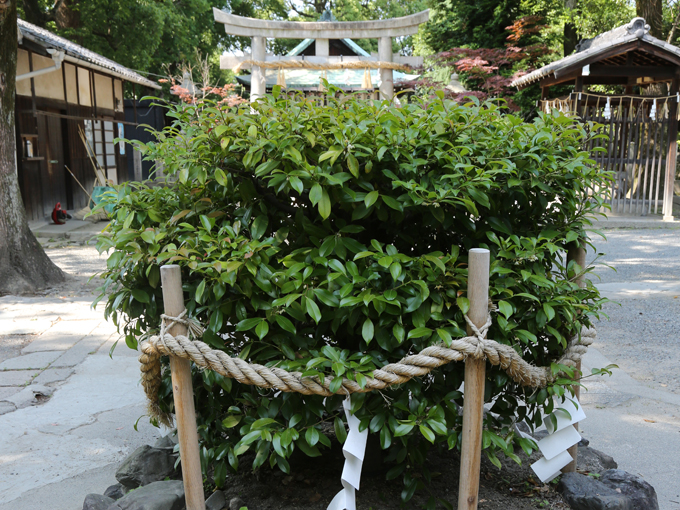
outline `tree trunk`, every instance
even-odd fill
[[[64,273],[47,256],[28,226],[19,188],[16,169],[15,104],[17,49],[17,0],[0,0],[0,47],[0,255],[0,295],[7,294],[29,293],[55,284],[64,280]]]
[[[650,26],[650,35],[663,40],[662,25],[662,0],[636,0],[636,15],[645,19],[647,24]]]
[[[80,27],[80,14],[77,8],[77,0],[63,0],[57,2],[54,7],[54,17],[56,24],[59,29],[69,28],[76,29]]]
[[[571,20],[574,13],[573,11],[577,8],[577,0],[564,0],[565,8],[570,12],[568,12],[570,20],[565,23],[563,33],[563,49],[565,57],[573,53],[575,50],[578,43],[578,36],[575,24]]]

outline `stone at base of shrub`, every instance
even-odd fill
[[[104,491],[104,495],[114,500],[118,500],[124,496],[126,492],[122,484],[118,483],[110,486]]]
[[[590,447],[578,447],[577,468],[580,471],[594,472],[600,474],[610,469],[614,469],[618,468],[618,465],[612,457],[600,451]]]
[[[157,448],[145,445],[135,450],[130,456],[128,456],[124,461],[116,472],[116,479],[124,486],[128,488],[134,488],[146,485],[153,482],[160,481],[174,474],[175,457],[171,448]]]
[[[226,499],[224,494],[221,490],[216,490],[205,502],[205,506],[206,510],[223,510],[226,506]]]
[[[97,494],[88,494],[85,499],[83,505],[83,510],[107,510],[115,501],[111,497],[104,496]]]
[[[185,495],[182,481],[172,480],[170,481],[158,481],[136,489],[128,493],[124,497],[113,503],[107,510],[183,510],[185,505]]]
[[[631,500],[633,510],[659,510],[657,495],[654,488],[647,482],[640,477],[624,471],[616,469],[611,469],[604,472],[600,478],[601,482],[611,488],[618,489]]]
[[[563,498],[572,510],[633,510],[632,502],[628,497],[605,485],[592,477],[576,473],[565,473],[561,478],[558,487],[558,491],[562,493]]]

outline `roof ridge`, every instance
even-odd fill
[[[17,23],[20,35],[29,39],[47,46],[55,46],[64,51],[71,57],[90,63],[109,70],[117,74],[124,79],[154,88],[160,88],[156,83],[142,76],[136,72],[112,60],[70,40],[56,34],[48,30],[33,24],[20,18],[17,18]]]

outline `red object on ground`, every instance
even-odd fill
[[[61,203],[58,201],[53,210],[51,215],[52,221],[56,224],[60,225],[65,224],[65,220],[68,216],[65,210],[61,209]]]

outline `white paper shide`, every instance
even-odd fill
[[[341,477],[341,481],[343,488],[333,499],[329,505],[327,510],[356,510],[355,491],[359,490],[361,473],[365,452],[368,433],[368,429],[361,432],[359,430],[360,420],[351,414],[351,400],[349,397],[343,401],[343,407],[346,415],[349,431],[345,442],[343,446],[343,454],[346,459]]]

